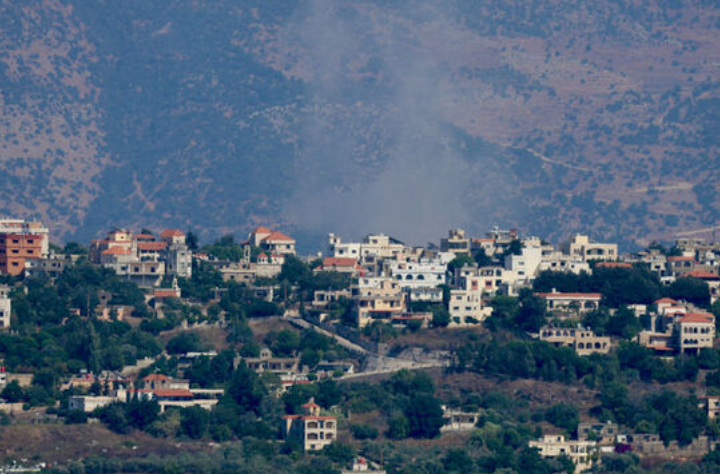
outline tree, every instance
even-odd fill
[[[278,276],[279,281],[287,280],[291,283],[296,284],[306,280],[310,277],[311,269],[301,260],[294,256],[287,256],[281,268],[281,272]]]
[[[440,428],[444,425],[443,411],[438,400],[431,395],[427,394],[422,394],[412,397],[405,410],[405,414],[408,421],[409,436],[416,438],[436,438],[440,433]]]
[[[281,357],[291,357],[300,347],[300,337],[297,331],[285,329],[278,333],[272,348],[274,354]]]
[[[65,424],[82,424],[87,423],[88,417],[87,413],[82,410],[71,410],[66,413],[65,419]]]
[[[376,439],[379,433],[377,429],[369,425],[361,424],[350,424],[350,430],[354,438],[358,440]]]
[[[180,425],[181,433],[192,439],[200,439],[204,437],[208,429],[210,419],[209,412],[204,408],[197,406],[192,406],[187,408],[182,409],[180,413]]]
[[[195,233],[190,230],[189,229],[186,233],[186,239],[185,239],[188,249],[192,251],[197,251],[199,247],[199,241],[198,237]]]
[[[96,410],[99,419],[106,424],[109,429],[120,434],[126,434],[131,431],[131,427],[127,420],[125,412],[125,408],[121,402],[115,402]]]
[[[540,328],[545,325],[546,319],[546,304],[543,299],[535,295],[529,290],[523,289],[520,295],[520,307],[513,324],[520,330],[532,332],[539,332]]]
[[[436,309],[434,308],[432,312],[433,314],[432,323],[433,327],[439,328],[446,327],[449,325],[451,317],[447,309],[443,307],[439,307]]]
[[[228,386],[227,395],[240,409],[242,413],[249,412],[257,412],[263,399],[267,395],[266,390],[256,373],[247,367],[243,360],[233,374]]]
[[[474,251],[473,257],[478,266],[481,267],[488,266],[492,264],[492,260],[486,253],[484,248],[481,248],[475,252]]]
[[[463,254],[458,254],[453,260],[448,263],[447,267],[447,271],[452,275],[454,275],[456,269],[460,269],[464,266],[469,266],[475,264],[475,260],[471,257],[467,255]]]
[[[198,335],[192,332],[182,332],[168,341],[166,348],[169,354],[184,354],[190,352],[198,352],[203,350],[203,348]]]
[[[605,328],[608,334],[615,335],[627,340],[631,339],[636,336],[641,329],[642,329],[639,318],[630,310],[626,306],[622,306],[609,318]]]
[[[404,415],[400,414],[390,419],[388,423],[388,430],[386,434],[388,438],[398,440],[404,439],[408,437],[410,428],[408,419]]]
[[[710,293],[708,285],[705,281],[696,278],[688,277],[676,279],[667,289],[667,294],[670,298],[684,300],[702,307],[708,307],[710,300]]]
[[[24,392],[22,388],[19,384],[17,380],[13,380],[7,384],[0,394],[0,397],[9,403],[16,403],[21,401],[24,397]]]
[[[571,434],[575,432],[579,423],[579,414],[577,409],[575,406],[565,403],[561,403],[554,405],[546,411],[545,418],[547,421]]]

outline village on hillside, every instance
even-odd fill
[[[443,462],[463,473],[462,462],[493,462],[495,467],[545,464],[540,472],[595,472],[609,458],[711,459],[720,433],[720,358],[715,320],[720,313],[720,244],[685,237],[668,246],[654,244],[639,252],[621,255],[615,242],[596,242],[586,235],[574,235],[558,245],[512,230],[493,228],[479,237],[454,228],[436,243],[413,247],[385,234],[369,234],[357,243],[330,233],[323,253],[298,256],[295,239],[280,230],[259,226],[237,242],[232,234],[201,246],[192,231],[111,229],[102,239],[56,246],[43,223],[3,217],[0,221],[0,355],[0,410],[8,423],[22,424],[26,413],[34,412],[33,423],[101,423],[119,434],[136,429],[156,436],[225,441],[252,435],[287,445],[289,451],[337,453],[344,447],[350,455],[330,459],[343,465],[344,472],[401,472],[363,443],[369,440],[441,439],[476,446],[482,455],[448,454]],[[451,393],[432,373],[449,377],[497,377],[498,385],[524,379],[586,392],[583,410],[564,400],[538,410],[530,403],[503,411],[486,392],[466,388]],[[511,461],[502,461],[493,437],[512,432],[519,441],[509,441]],[[633,393],[627,386],[647,387]]]

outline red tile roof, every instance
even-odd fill
[[[280,241],[295,242],[295,240],[288,236],[279,232],[272,232],[271,234],[261,240],[264,242]]]
[[[669,256],[671,257],[667,257],[667,261],[693,261],[695,260],[694,257],[678,256]]]
[[[694,270],[692,271],[686,272],[680,275],[680,278],[685,278],[689,277],[707,280],[716,280],[720,279],[720,276],[706,270]]]
[[[158,389],[151,391],[155,396],[161,398],[171,398],[169,397],[178,398],[193,398],[193,394],[189,390],[177,389]]]
[[[153,295],[156,299],[159,298],[165,298],[178,297],[176,290],[170,289],[156,289],[153,294]]]
[[[709,324],[714,323],[714,316],[710,313],[688,313],[681,319],[680,319],[679,323],[705,323]]]
[[[263,253],[259,254],[257,258],[259,259],[262,258],[266,259],[268,258],[267,253],[266,255],[263,251]]]
[[[167,242],[138,242],[137,245],[138,250],[145,251],[157,251],[164,250],[167,246]]]
[[[654,301],[654,304],[679,304],[677,301],[667,297],[665,297]]]
[[[168,230],[164,230],[161,234],[161,238],[178,237],[182,237],[185,235],[182,231],[175,229],[166,229]]]
[[[127,255],[132,254],[130,250],[123,247],[120,247],[116,246],[107,249],[102,252],[103,255]]]
[[[355,258],[337,257],[327,257],[323,259],[322,266],[323,268],[328,267],[355,267],[357,262]]]
[[[268,228],[263,226],[259,226],[255,228],[252,233],[255,234],[261,234],[268,233],[272,233],[271,229]]]

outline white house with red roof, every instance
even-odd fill
[[[296,255],[296,240],[280,232],[274,231],[269,228],[263,226],[259,226],[252,231],[248,237],[247,243],[261,249],[268,254],[287,255]]]
[[[320,450],[333,442],[337,439],[337,421],[336,417],[327,415],[321,415],[321,407],[315,403],[314,398],[311,398],[310,401],[302,406],[303,413],[295,415],[287,415],[283,417],[284,423],[283,435],[286,440],[291,440],[299,442],[303,447],[305,451],[315,451]]]

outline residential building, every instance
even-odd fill
[[[577,430],[577,438],[582,441],[589,440],[597,442],[598,445],[613,445],[619,432],[619,426],[615,423],[608,422],[604,423],[579,423]]]
[[[112,396],[72,396],[68,398],[68,410],[79,410],[88,413],[92,413],[98,408],[100,408],[115,402],[124,401],[119,399],[116,395]]]
[[[435,260],[422,260],[418,262],[412,262],[408,261],[400,262],[395,261],[390,264],[389,272],[391,277],[398,281],[402,289],[433,288],[445,284],[446,280],[447,265]]]
[[[443,289],[439,287],[423,287],[419,288],[411,288],[407,290],[409,297],[409,301],[412,303],[442,303],[443,299]]]
[[[448,310],[450,315],[450,327],[468,326],[478,324],[492,314],[492,308],[484,305],[483,298],[484,291],[480,279],[475,277],[469,277],[464,279],[464,287],[459,289],[452,289],[450,292],[450,297]]]
[[[169,229],[162,232],[160,237],[166,245],[163,256],[166,263],[166,274],[179,277],[191,278],[192,274],[192,253],[186,244],[186,237],[184,233],[176,229]]]
[[[669,276],[676,277],[684,273],[690,272],[696,269],[699,265],[694,256],[670,256],[666,258],[666,274]]]
[[[561,272],[579,274],[583,272],[592,273],[589,264],[577,257],[571,255],[567,255],[559,251],[551,250],[553,251],[543,251],[542,259],[538,268],[538,272],[547,271]]]
[[[393,316],[397,316],[406,312],[405,295],[398,282],[387,277],[362,277],[351,288],[352,296],[355,303],[358,325],[361,329],[375,320],[390,322]]]
[[[608,353],[611,347],[611,341],[609,337],[597,336],[591,329],[577,328],[557,328],[546,326],[540,329],[539,335],[539,339],[547,342],[559,347],[570,347],[574,349],[578,355],[584,356],[594,353],[599,353],[604,354]]]
[[[327,257],[323,259],[322,264],[313,270],[315,272],[320,272],[324,271],[342,273],[356,276],[364,274],[365,269],[357,263],[357,259],[349,257]]]
[[[710,313],[697,313],[688,313],[676,322],[676,336],[677,348],[681,353],[690,354],[696,354],[703,348],[713,348],[715,333],[715,317]]]
[[[49,253],[49,230],[39,222],[30,222],[20,219],[0,218],[0,274],[19,275],[24,271],[27,261],[47,257]]]
[[[296,240],[280,232],[274,231],[266,227],[260,226],[253,230],[248,237],[248,243],[263,250],[271,254],[286,255],[296,255]]]
[[[299,358],[295,357],[287,357],[283,358],[277,357],[273,357],[272,351],[268,348],[263,348],[260,352],[259,357],[252,357],[236,358],[235,365],[237,367],[241,360],[245,362],[246,366],[250,369],[258,373],[270,372],[275,373],[296,373],[299,369]]]
[[[10,328],[11,324],[12,302],[10,295],[10,287],[6,285],[0,285],[0,328],[5,329]]]
[[[480,412],[468,412],[458,409],[453,409],[446,406],[442,406],[445,423],[441,428],[441,432],[456,431],[470,431],[475,429],[482,413]]]
[[[720,417],[720,396],[705,396],[700,398],[699,407],[705,410],[707,414],[708,419],[714,419]]]
[[[163,389],[166,390],[189,390],[190,384],[189,380],[181,379],[174,379],[162,374],[150,374],[142,379],[144,389],[157,390]]]
[[[553,313],[558,314],[570,315],[575,314],[581,314],[597,310],[599,307],[602,296],[600,293],[562,293],[554,290],[549,293],[536,293],[536,295],[545,300],[547,306],[547,310]]]
[[[616,260],[618,256],[618,248],[617,244],[601,243],[597,243],[591,242],[588,236],[584,235],[575,235],[566,243],[561,246],[562,251],[570,256],[578,258],[586,262],[592,260]]]
[[[312,304],[313,308],[319,309],[327,307],[329,304],[338,302],[342,299],[350,299],[352,295],[350,289],[343,289],[339,290],[315,290]]]
[[[406,251],[406,247],[404,243],[392,237],[382,234],[370,234],[364,237],[362,242],[356,243],[343,243],[341,237],[331,233],[328,238],[329,252],[329,256],[344,258],[353,258],[363,263],[367,261],[373,261],[386,258],[393,258]]]
[[[558,457],[563,455],[568,456],[575,466],[575,472],[582,472],[591,468],[594,464],[593,455],[596,444],[594,441],[566,440],[564,436],[560,435],[545,435],[542,439],[529,441],[529,447],[537,449],[541,457],[548,458]]]
[[[514,272],[516,281],[523,281],[525,282],[533,280],[537,276],[542,259],[542,248],[538,245],[526,245],[521,250],[521,255],[510,254],[505,257],[504,265],[506,270]]]
[[[320,406],[315,403],[312,397],[310,401],[302,406],[303,414],[295,415],[287,415],[283,417],[285,423],[283,432],[286,440],[293,440],[299,442],[303,447],[305,451],[313,451],[322,450],[325,446],[329,445],[337,439],[337,419],[333,416],[321,415]]]
[[[25,264],[25,275],[33,277],[44,275],[52,279],[57,278],[64,270],[68,265],[72,264],[73,260],[63,255],[57,255],[51,254],[47,257],[36,259],[26,259]]]
[[[441,239],[440,249],[444,252],[450,252],[458,255],[462,254],[467,255],[471,255],[471,239],[467,237],[465,231],[462,229],[453,229],[448,232],[448,237]]]

